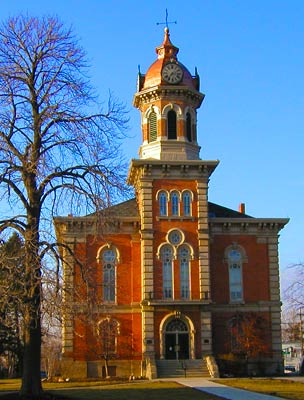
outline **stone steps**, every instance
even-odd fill
[[[206,363],[204,360],[199,359],[197,360],[185,360],[181,361],[177,360],[156,360],[157,374],[158,378],[187,377],[210,377],[209,371],[208,371]]]

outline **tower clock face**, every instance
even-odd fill
[[[178,64],[174,63],[166,63],[162,70],[162,77],[164,81],[170,84],[175,84],[180,83],[183,77],[183,71],[181,67]]]

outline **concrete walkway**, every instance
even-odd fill
[[[285,398],[261,394],[245,390],[234,388],[220,384],[208,379],[200,378],[178,378],[173,380],[177,382],[177,383],[194,388],[198,390],[206,392],[223,398],[228,400],[281,400]]]

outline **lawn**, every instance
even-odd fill
[[[226,379],[216,380],[217,382],[225,385],[249,390],[266,394],[270,394],[276,396],[294,400],[304,400],[304,383],[294,381],[285,379],[272,379],[256,378],[252,379],[246,378],[230,379]]]
[[[88,400],[164,400],[184,400],[188,399],[195,400],[217,400],[221,398],[180,385],[174,382],[156,381],[146,381],[142,382],[110,384],[96,386],[96,382],[72,382],[56,384],[52,383],[43,383],[44,389],[53,394],[65,396],[71,399]],[[1,391],[12,390],[17,390],[20,386],[20,380],[0,380],[0,400],[4,398],[1,395]]]
[[[43,386],[45,390],[55,395],[60,395],[71,399],[88,400],[182,400],[216,400],[220,399],[219,397],[192,389],[178,384],[174,382],[162,381],[136,381],[131,383],[117,382],[105,382],[101,381],[95,382],[82,381],[80,382],[48,383],[44,381]],[[237,379],[220,379],[216,381],[222,384],[239,388],[272,395],[293,400],[304,400],[304,383],[283,379],[273,379],[255,378],[253,379],[243,378]],[[0,400],[4,400],[1,393],[5,391],[16,391],[19,389],[21,382],[16,380],[0,380],[0,393]]]

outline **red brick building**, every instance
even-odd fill
[[[127,182],[135,188],[136,198],[111,207],[99,215],[98,224],[96,215],[81,217],[59,217],[55,219],[57,235],[74,249],[80,261],[76,264],[69,253],[65,253],[64,278],[65,286],[63,334],[63,366],[65,375],[86,377],[101,376],[104,357],[108,360],[110,374],[156,377],[180,366],[199,371],[203,366],[200,360],[207,359],[210,373],[216,371],[214,360],[224,355],[238,353],[239,321],[255,318],[263,323],[264,352],[258,356],[267,373],[282,369],[280,322],[280,307],[278,249],[278,234],[288,219],[256,218],[246,215],[243,205],[236,211],[208,202],[208,183],[218,161],[200,159],[200,147],[197,140],[197,111],[205,97],[199,90],[199,77],[196,72],[194,77],[177,58],[178,48],[172,45],[167,27],[163,43],[156,49],[157,59],[144,75],[139,73],[134,105],[141,112],[142,144],[139,150],[139,158],[131,161]]]

